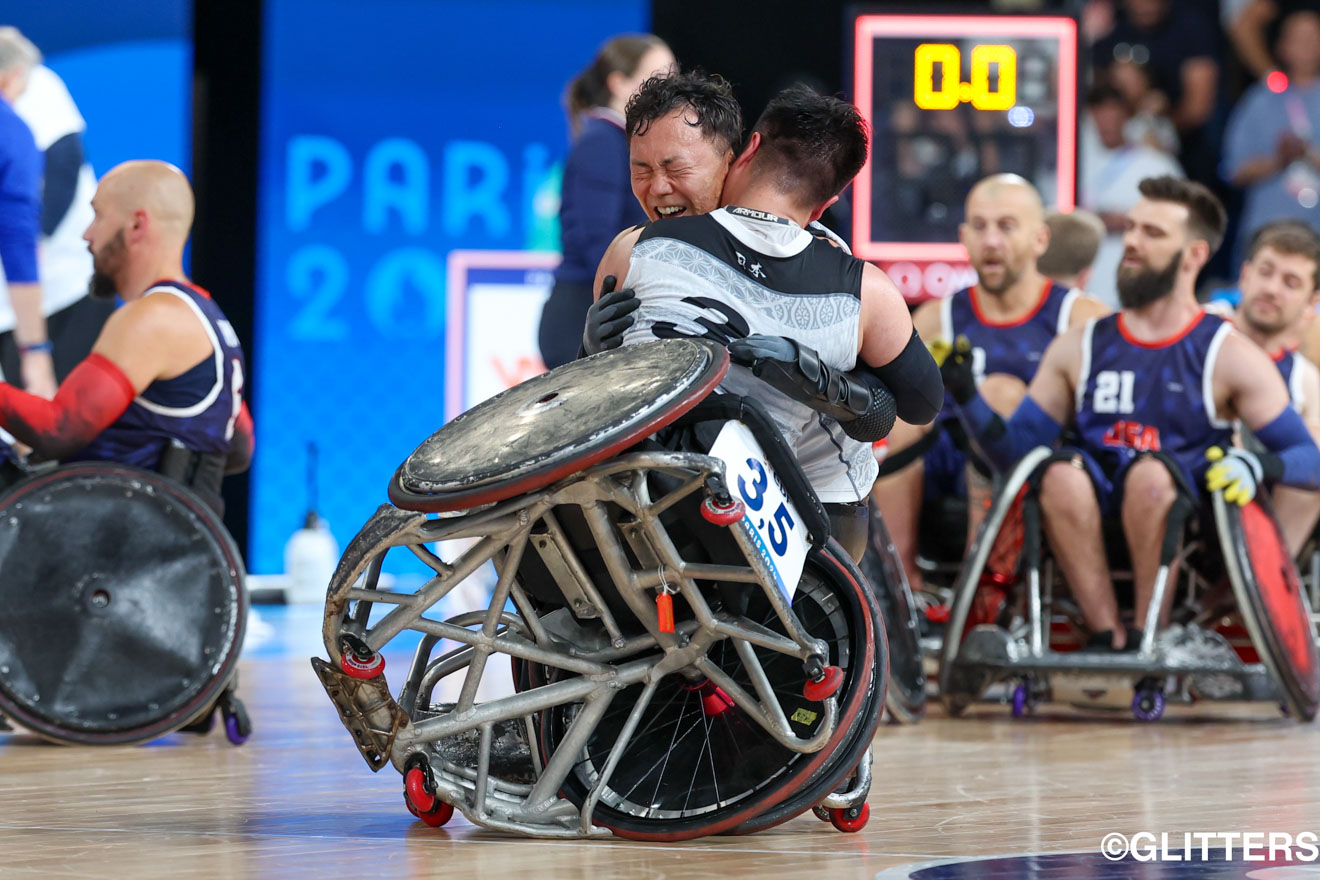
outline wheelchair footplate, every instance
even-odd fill
[[[377,772],[388,763],[392,747],[400,729],[409,723],[408,717],[389,692],[388,685],[383,675],[365,680],[353,677],[320,658],[313,657],[310,662],[329,698],[339,711],[341,721],[352,736],[364,759],[373,772]],[[379,720],[385,718],[389,720],[388,730],[372,720],[373,716]]]

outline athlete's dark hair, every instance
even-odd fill
[[[565,96],[570,126],[575,133],[578,128],[582,114],[595,107],[608,105],[611,97],[608,82],[609,75],[618,72],[630,77],[637,73],[637,68],[643,58],[650,50],[666,46],[664,41],[652,34],[628,34],[613,38],[602,46],[590,64],[569,83]]]
[[[1246,260],[1254,260],[1261,250],[1267,247],[1281,254],[1302,257],[1312,262],[1313,288],[1320,288],[1320,237],[1308,224],[1298,220],[1285,219],[1270,222],[1261,227],[1251,237],[1246,256]]]
[[[796,196],[801,204],[814,206],[822,204],[842,191],[863,167],[867,157],[869,136],[867,123],[855,106],[843,100],[822,95],[800,82],[782,91],[771,100],[753,128],[753,133],[760,133],[762,141],[753,164],[758,170],[775,175],[780,191]]]
[[[1143,179],[1139,184],[1139,192],[1147,199],[1177,203],[1188,208],[1188,230],[1192,237],[1206,241],[1212,255],[1223,242],[1227,223],[1226,211],[1220,201],[1205,185],[1184,179],[1168,176]]]
[[[644,136],[654,123],[679,109],[690,109],[693,119],[689,124],[700,129],[704,138],[722,152],[730,149],[737,150],[741,144],[743,124],[741,110],[728,82],[718,75],[709,75],[700,69],[647,79],[629,101],[625,110],[627,137]]]

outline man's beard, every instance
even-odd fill
[[[126,248],[123,230],[121,228],[99,253],[93,253],[93,273],[89,283],[89,292],[95,299],[112,300],[118,295],[118,286],[113,276],[121,269]]]
[[[998,284],[991,286],[985,282],[982,275],[978,272],[978,287],[986,292],[997,295],[1002,293],[1012,287],[1015,282],[1020,278],[1021,273],[1013,270],[1008,267],[1006,263],[1000,263],[1002,273],[1002,279]]]
[[[1155,270],[1146,266],[1128,273],[1121,265],[1117,273],[1117,292],[1120,305],[1126,309],[1135,309],[1156,301],[1168,295],[1173,290],[1182,255],[1181,250],[1170,259],[1167,266],[1161,270]]]
[[[1254,309],[1243,307],[1242,314],[1247,324],[1255,331],[1265,336],[1272,336],[1281,332],[1296,323],[1297,317],[1288,317],[1280,309],[1277,318],[1272,321],[1257,317],[1254,313]]]

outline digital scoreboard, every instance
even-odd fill
[[[1073,18],[999,15],[935,15],[860,14],[854,22],[853,67],[855,100],[873,129],[870,156],[853,189],[853,252],[886,270],[911,302],[946,295],[975,281],[958,235],[967,192],[977,180],[994,173],[1015,172],[1035,184],[1047,205],[1070,211],[1075,201],[1077,108],[1077,27]]]

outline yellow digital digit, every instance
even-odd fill
[[[916,49],[914,63],[914,102],[920,109],[935,110],[953,109],[959,105],[959,86],[961,62],[960,52],[957,46],[950,44],[921,44]],[[935,85],[935,64],[940,64],[939,87]]]
[[[1007,110],[1016,105],[1016,53],[1012,46],[1005,45],[978,45],[973,49],[971,57],[971,79],[972,105],[979,110]],[[990,90],[991,64],[998,64],[998,81],[995,91]]]

